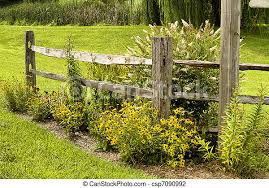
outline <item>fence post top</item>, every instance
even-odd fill
[[[165,39],[172,40],[172,37],[168,36],[153,36],[152,39]]]
[[[32,30],[27,30],[26,33],[33,32]]]

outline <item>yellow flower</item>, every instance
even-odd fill
[[[184,159],[184,158],[183,154],[179,154],[178,157],[178,159],[181,159],[179,160],[183,159]]]
[[[162,145],[164,152],[167,152],[168,148],[168,145],[166,144],[164,144]]]
[[[182,108],[178,108],[173,111],[174,113],[174,114],[178,115],[183,113],[183,109]]]
[[[182,158],[179,162],[179,165],[182,169],[185,165],[185,160],[183,159]]]

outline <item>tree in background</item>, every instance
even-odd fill
[[[209,20],[210,22],[215,24],[216,26],[220,26],[221,0],[142,0],[144,10],[145,20],[147,24],[154,24],[165,23],[165,24],[181,20],[182,19],[186,20],[190,22],[196,26],[200,26],[205,20]],[[253,9],[249,7],[250,0],[241,0],[242,6],[242,27],[248,28],[253,27],[260,23],[269,23],[269,9]]]

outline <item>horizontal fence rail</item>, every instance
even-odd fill
[[[130,56],[109,55],[107,54],[99,54],[87,52],[72,52],[72,54],[76,60],[78,60],[84,62],[97,63],[107,65],[114,65],[112,64],[121,65],[152,65],[152,60],[150,59],[136,57]],[[46,56],[60,58],[66,58],[66,52],[65,50],[49,48],[36,46],[32,46],[31,49],[35,52],[39,53]]]
[[[87,80],[83,78],[80,78],[81,82],[83,85],[88,87],[102,90],[106,90],[111,91],[116,93],[121,94],[125,96],[137,96],[145,98],[152,99],[152,90],[144,89],[132,86],[127,85],[115,84],[109,82],[103,81]],[[67,82],[68,80],[65,76],[48,72],[37,70],[31,70],[31,72],[39,76],[50,79],[55,80],[61,81],[63,82]]]
[[[216,62],[203,61],[191,60],[174,60],[175,65],[176,64],[187,65],[192,67],[203,68],[207,68],[218,69],[220,68],[220,64]],[[239,70],[243,71],[252,70],[269,71],[269,65],[265,64],[261,64],[245,63],[240,63],[239,66]]]
[[[152,65],[152,59],[143,58],[131,56],[112,55],[108,54],[100,54],[88,52],[72,52],[73,55],[76,60],[84,62],[104,64],[105,65],[114,65],[112,64],[121,65]],[[174,64],[187,65],[193,67],[202,68],[206,68],[219,69],[220,65],[218,62],[214,62],[194,60],[173,60]],[[49,57],[64,58],[66,58],[66,51],[61,49],[47,48],[46,47],[34,46],[34,45],[30,47],[32,51],[36,52]],[[242,71],[252,70],[269,71],[269,65],[265,64],[242,63],[240,64],[239,65],[239,69]]]
[[[137,87],[127,85],[115,84],[108,82],[103,81],[87,80],[83,78],[80,79],[83,85],[88,87],[102,90],[106,90],[114,92],[120,94],[124,96],[137,96],[149,99],[153,99],[153,93],[152,89],[145,89]],[[182,99],[198,101],[209,101],[218,102],[219,98],[216,96],[210,96],[206,94],[202,93],[198,93],[178,92],[172,92],[170,98],[173,99]],[[39,76],[50,79],[65,82],[69,81],[68,80],[65,76],[48,72],[37,70],[31,70],[31,72]],[[257,104],[260,102],[260,98],[256,96],[244,95],[240,95],[239,98],[240,103],[245,104]],[[265,105],[269,105],[269,97],[265,97],[263,101]]]

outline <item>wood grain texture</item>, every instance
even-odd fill
[[[116,93],[121,94],[125,96],[137,96],[150,99],[152,98],[152,91],[148,89],[145,89],[132,86],[118,84],[114,84],[109,82],[101,81],[88,80],[81,78],[81,81],[83,85],[91,88],[95,88],[101,90],[106,90],[111,91]],[[30,71],[36,74],[45,78],[50,78],[48,79],[56,80],[64,82],[68,81],[68,80],[65,76],[48,72],[37,70]]]
[[[199,93],[194,93],[178,92],[174,92],[172,98],[175,99],[184,99],[196,101],[206,101],[219,102],[219,97],[217,96],[211,96],[207,94]],[[239,98],[239,102],[243,104],[258,104],[260,101],[261,100],[260,97],[256,96],[244,95],[240,95]],[[263,101],[264,105],[269,105],[269,96],[266,96]]]
[[[36,75],[34,72],[30,72],[30,69],[36,70],[35,53],[31,48],[34,44],[35,46],[35,39],[34,32],[32,31],[26,31],[25,36],[25,68],[26,80],[27,84],[31,85],[33,89],[34,92],[36,92]]]
[[[154,106],[160,113],[160,118],[164,118],[170,115],[170,110],[172,90],[172,77],[173,59],[173,55],[172,38],[168,37],[153,37],[152,50],[152,73],[153,85],[152,89],[153,93],[153,102]]]
[[[138,65],[142,64],[147,65],[152,65],[152,60],[148,59],[130,56],[113,55],[105,54],[98,54],[87,52],[73,52],[75,59],[81,61],[85,62],[89,62],[91,63],[97,61],[96,63],[108,65],[116,64],[121,65]],[[187,65],[192,67],[205,68],[209,68],[216,69],[220,68],[220,64],[217,62],[202,61],[196,60],[173,60],[174,64]],[[36,46],[32,46],[31,49],[35,52],[39,53],[46,56],[60,58],[66,58],[66,54],[64,50],[60,49],[56,49]],[[269,65],[265,64],[243,63],[239,64],[239,69],[243,71],[250,70],[254,70],[269,71]]]
[[[241,4],[240,0],[221,0],[221,49],[220,72],[220,76],[219,99],[220,97],[219,106],[219,127],[221,127],[226,110],[229,104],[234,91],[237,86],[238,88],[239,80],[239,60],[240,38],[240,24]]]
[[[153,64],[151,59],[142,58],[131,56],[112,55],[106,54],[99,54],[88,52],[72,52],[72,54],[76,60],[83,61],[81,62],[97,63],[107,65],[117,64],[118,65],[141,65],[141,64],[145,65],[149,65]],[[60,49],[46,48],[47,47],[32,46],[31,49],[36,52],[46,56],[60,58],[66,58],[66,53],[64,50]]]
[[[203,61],[195,60],[174,60],[173,62],[176,64],[191,66],[191,67],[204,68],[219,69],[220,67],[220,63],[216,62]],[[243,71],[252,70],[269,71],[269,66],[268,64],[264,64],[246,63],[240,63],[239,66],[239,70]]]

